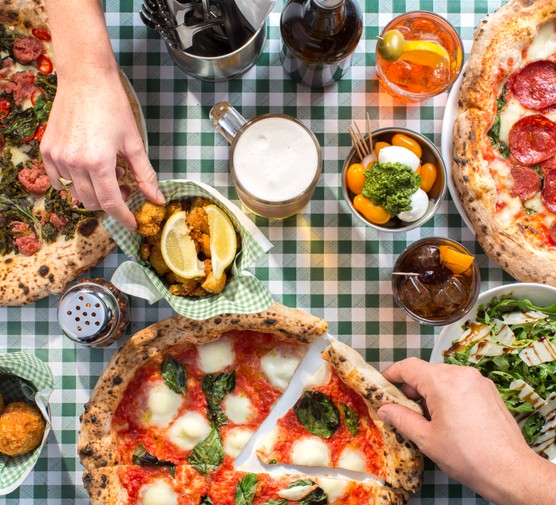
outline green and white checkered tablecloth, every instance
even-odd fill
[[[324,161],[323,173],[310,206],[301,214],[278,222],[250,216],[275,246],[251,269],[278,301],[290,306],[302,308],[328,320],[331,333],[364,353],[368,361],[383,368],[392,362],[410,356],[429,357],[437,330],[409,321],[393,300],[389,276],[395,259],[408,244],[420,238],[434,235],[454,238],[478,256],[484,290],[513,280],[483,254],[448,195],[436,216],[423,227],[405,234],[380,234],[362,225],[351,214],[339,188],[342,163],[351,148],[348,127],[354,119],[362,126],[366,113],[370,113],[373,128],[397,125],[420,131],[439,144],[447,93],[420,105],[395,104],[387,94],[380,92],[374,69],[376,35],[393,16],[417,8],[442,14],[459,29],[468,54],[474,28],[483,16],[500,6],[500,0],[362,0],[365,30],[349,71],[341,81],[324,91],[313,91],[295,84],[284,73],[279,60],[280,41],[279,20],[283,1],[279,0],[269,19],[268,39],[259,62],[239,80],[216,84],[201,82],[185,75],[174,64],[158,34],[145,27],[139,18],[140,0],[106,0],[106,18],[117,59],[134,86],[146,117],[151,159],[161,179],[185,178],[209,184],[238,204],[227,165],[228,144],[213,128],[207,114],[216,101],[227,100],[247,118],[270,112],[291,114],[304,122],[315,133],[323,147]],[[89,501],[81,483],[81,468],[75,450],[81,410],[116,345],[106,350],[78,348],[61,336],[56,319],[57,296],[20,308],[0,308],[0,352],[26,351],[34,354],[52,366],[56,388],[51,398],[52,432],[35,468],[18,490],[0,499],[0,504],[86,505]],[[416,504],[486,504],[472,492],[450,480],[429,462],[420,494],[410,502]],[[130,334],[173,313],[165,301],[151,306],[138,299],[132,299],[132,322]],[[115,252],[89,274],[110,279],[117,266],[127,258],[120,252]]]

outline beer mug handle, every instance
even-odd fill
[[[231,144],[241,127],[247,123],[247,120],[233,107],[227,102],[218,102],[210,111],[209,116],[214,126],[219,133]]]

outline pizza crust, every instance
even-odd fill
[[[384,445],[383,459],[386,472],[385,481],[393,487],[415,492],[421,485],[423,476],[424,462],[422,453],[416,448],[412,442],[389,425],[382,422],[377,415],[378,409],[383,405],[393,403],[402,405],[422,415],[423,411],[419,405],[406,397],[401,391],[388,381],[375,369],[364,360],[359,353],[350,347],[336,340],[332,340],[330,345],[323,352],[323,358],[331,363],[338,375],[346,385],[359,395],[365,401],[371,418],[382,434]]]
[[[484,148],[490,146],[488,134],[496,116],[496,100],[504,81],[519,67],[522,60],[522,51],[528,47],[542,25],[556,17],[556,0],[513,0],[482,20],[475,32],[473,48],[468,61],[458,103],[459,109],[454,128],[454,154],[452,176],[463,206],[475,230],[477,239],[487,254],[499,263],[501,267],[518,280],[545,283],[556,286],[556,248],[540,248],[535,242],[540,233],[534,227],[528,228],[521,223],[514,222],[503,225],[493,216],[498,198],[494,181],[490,174],[489,163],[483,156]]]
[[[90,498],[91,505],[126,505],[128,502],[128,493],[120,481],[118,473],[119,467],[107,467],[84,472],[83,477],[83,481],[84,487]]]
[[[292,340],[306,345],[327,333],[327,323],[323,320],[299,310],[286,307],[275,302],[270,308],[263,312],[254,314],[225,314],[203,321],[192,320],[178,315],[159,322],[137,333],[128,340],[111,359],[96,385],[89,402],[85,404],[78,444],[78,450],[82,464],[88,469],[116,465],[118,461],[115,441],[111,432],[112,417],[136,372],[147,360],[161,358],[165,350],[179,343],[205,344],[218,339],[226,332],[234,330],[244,330],[259,331],[272,334],[285,341]]]

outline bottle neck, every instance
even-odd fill
[[[307,4],[307,9],[304,17],[305,25],[314,32],[322,34],[333,34],[337,32],[342,28],[346,18],[346,11],[345,4],[346,0],[310,0]]]

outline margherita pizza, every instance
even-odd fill
[[[52,188],[44,167],[39,149],[57,88],[51,41],[45,10],[41,1],[5,0],[0,7],[0,274],[0,305],[23,305],[53,293],[59,294],[68,282],[98,263],[115,248],[115,244],[102,225],[103,213],[87,211],[68,191],[58,191]],[[137,104],[133,108],[137,113],[139,109]],[[130,89],[127,94],[133,100]]]
[[[541,282],[556,285],[556,0],[512,0],[481,22],[475,33],[475,38],[459,97],[459,111],[455,126],[453,177],[462,202],[475,229],[478,240],[487,253],[517,280]]]
[[[401,394],[399,390],[384,379],[381,374],[363,360],[359,354],[345,344],[334,341],[323,353],[324,359],[328,361],[308,382],[299,400],[278,423],[258,450],[259,457],[266,463],[279,463],[313,466],[335,467],[375,475],[394,487],[414,491],[420,487],[423,468],[422,456],[413,444],[378,419],[377,412],[381,405],[388,403],[400,403],[422,414],[421,407]]]
[[[93,504],[144,505],[229,505],[247,504],[251,505],[300,503],[311,504],[399,504],[407,502],[404,476],[411,463],[416,472],[420,471],[423,459],[408,441],[397,440],[408,448],[403,457],[413,458],[413,463],[398,461],[400,478],[391,480],[399,490],[386,487],[370,476],[365,482],[299,475],[266,473],[251,474],[234,470],[234,461],[281,397],[310,343],[325,334],[327,326],[324,321],[297,310],[275,304],[263,313],[243,315],[226,314],[201,322],[177,316],[160,322],[134,335],[112,358],[85,407],[78,447],[81,461],[85,467],[84,483]],[[364,470],[377,476],[389,475],[391,469],[384,469],[394,457],[380,459]],[[364,417],[361,399],[350,395],[346,388],[344,401]],[[365,381],[370,403],[377,391],[385,391],[382,385]],[[356,357],[349,353],[340,355],[330,350],[330,360]],[[386,436],[379,442],[386,447],[395,447]],[[352,365],[360,368],[363,359],[353,351],[357,357]],[[409,490],[415,490],[417,480],[407,480]],[[374,433],[362,431],[374,443]],[[370,420],[360,420],[361,427]]]

